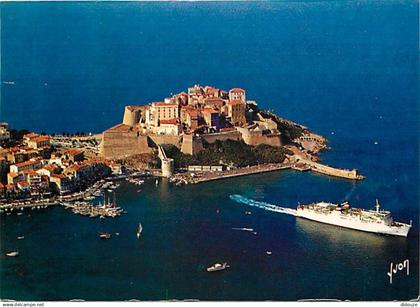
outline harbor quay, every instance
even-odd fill
[[[246,167],[221,171],[205,171],[178,173],[171,177],[171,182],[194,184],[201,183],[209,181],[225,179],[256,174],[276,171],[290,169],[302,172],[307,171],[312,171],[327,175],[334,177],[355,180],[361,180],[365,177],[354,173],[354,170],[350,170],[334,168],[319,163],[315,163],[316,167],[312,167],[308,164],[304,164],[303,162],[297,163],[288,161],[284,163],[273,163]],[[322,167],[326,168],[322,171],[317,171]]]

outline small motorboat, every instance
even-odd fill
[[[231,267],[229,266],[226,262],[222,264],[218,263],[215,264],[211,266],[206,269],[208,273],[209,272],[212,272],[224,270],[227,268]]]
[[[15,257],[19,256],[19,252],[15,251],[10,252],[6,253],[6,256],[11,257]]]
[[[17,239],[20,240],[24,239],[26,237],[22,236],[18,236]]]
[[[247,215],[250,215],[253,214],[249,211],[245,211],[246,216]]]
[[[241,228],[236,227],[232,228],[232,230],[236,230],[249,232],[253,232],[253,233],[255,232],[253,228],[247,228],[243,227]]]
[[[157,187],[159,184],[159,183],[158,179],[156,179],[155,184]]]
[[[266,251],[267,256],[268,255],[272,255],[272,252],[270,251]]]
[[[143,224],[139,223],[136,234],[137,238],[139,239],[141,235],[142,231],[142,225]]]
[[[102,239],[110,239],[111,235],[110,233],[100,233],[99,237]]]
[[[18,212],[17,215],[20,216],[24,214],[22,212]]]

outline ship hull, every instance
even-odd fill
[[[401,226],[390,226],[380,223],[369,223],[361,221],[353,220],[349,221],[348,219],[341,217],[339,213],[327,214],[328,215],[316,213],[306,210],[298,209],[296,215],[298,217],[299,217],[314,221],[327,224],[361,231],[379,234],[407,237],[409,231],[412,226],[401,223],[397,223]]]

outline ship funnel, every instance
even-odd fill
[[[378,199],[376,199],[376,203],[375,208],[376,208],[376,212],[379,213],[379,209],[380,207]]]

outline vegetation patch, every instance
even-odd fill
[[[275,147],[263,144],[256,146],[251,146],[246,144],[242,141],[234,141],[232,140],[220,141],[219,140],[211,144],[207,143],[202,151],[196,155],[192,156],[183,154],[176,146],[167,144],[163,145],[165,151],[168,157],[174,158],[175,168],[184,168],[190,165],[210,165],[231,164],[240,167],[250,166],[269,163],[279,163],[283,162],[287,154],[292,154],[290,151],[282,147]]]

